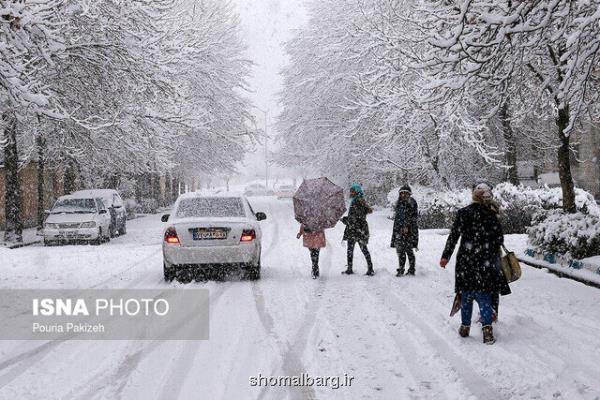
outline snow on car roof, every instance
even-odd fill
[[[76,199],[92,199],[101,198],[101,196],[89,194],[90,195],[76,194],[78,195],[71,194],[67,194],[69,195],[64,195],[57,198],[57,201],[61,200]]]
[[[82,190],[76,191],[70,194],[73,198],[92,197],[104,197],[111,196],[114,194],[118,194],[117,190],[111,189],[85,189],[87,190]]]
[[[224,191],[222,192],[192,192],[184,193],[179,196],[180,199],[191,198],[205,197],[206,198],[240,198],[244,197],[244,193],[233,191],[228,192]]]

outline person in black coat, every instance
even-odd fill
[[[477,301],[480,309],[483,328],[483,342],[492,345],[495,341],[491,324],[493,311],[491,306],[492,294],[498,291],[501,274],[497,267],[498,254],[503,243],[503,234],[501,226],[495,212],[485,203],[485,199],[491,197],[491,188],[486,184],[479,184],[473,188],[473,203],[459,210],[446,243],[440,262],[442,268],[446,267],[460,237],[461,240],[456,260],[455,277],[455,292],[460,294],[462,324],[458,333],[463,337],[468,336],[470,330],[473,301]]]
[[[366,216],[372,212],[371,207],[365,202],[363,188],[357,184],[353,184],[350,190],[351,200],[351,204],[348,212],[348,216],[343,217],[341,221],[346,225],[343,237],[343,240],[347,241],[347,269],[342,273],[347,274],[353,274],[353,257],[355,245],[358,244],[367,262],[368,269],[366,275],[370,276],[374,275],[374,270],[370,254],[367,246],[369,239],[369,229]]]
[[[399,190],[399,198],[396,204],[395,209],[394,223],[391,243],[391,247],[396,248],[399,262],[399,267],[397,271],[397,277],[404,276],[404,270],[407,256],[409,263],[408,275],[415,275],[415,267],[416,261],[413,249],[418,247],[418,241],[419,237],[418,228],[418,206],[415,200],[411,196],[411,189],[407,184]]]

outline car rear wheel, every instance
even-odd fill
[[[164,261],[163,264],[164,280],[167,282],[172,282],[176,276],[175,269],[174,267],[168,267],[166,263]]]
[[[178,282],[187,284],[188,283],[192,282],[194,278],[194,274],[192,269],[190,268],[180,268],[175,271],[175,276]]]
[[[126,222],[124,222],[123,225],[119,231],[119,235],[125,235],[127,232],[126,226]]]
[[[246,278],[249,280],[258,280],[260,279],[261,271],[261,266],[260,262],[256,265],[251,266],[247,269],[246,274]]]

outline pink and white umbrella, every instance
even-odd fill
[[[321,178],[304,180],[293,197],[295,219],[310,230],[317,231],[334,227],[346,211],[346,207],[343,189],[329,180],[328,178],[322,177]]]

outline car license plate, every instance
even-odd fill
[[[76,231],[66,230],[60,230],[58,234],[66,237],[78,235]]]
[[[193,240],[222,240],[227,238],[227,230],[220,228],[197,228],[192,230]]]

